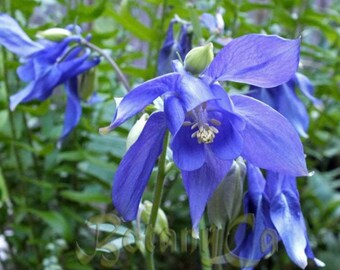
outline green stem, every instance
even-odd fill
[[[122,83],[128,93],[130,91],[130,87],[127,79],[119,67],[113,59],[100,48],[84,39],[81,42],[81,44],[97,52],[105,58],[109,63],[115,71],[119,79]]]
[[[165,178],[165,165],[167,148],[169,135],[167,130],[164,140],[163,145],[163,150],[158,163],[158,171],[157,180],[154,192],[153,203],[149,222],[146,233],[145,241],[145,245],[146,251],[145,249],[146,263],[146,269],[151,270],[155,270],[154,261],[154,257],[153,246],[150,246],[150,244],[153,245],[153,234],[157,218],[158,210],[159,209],[162,197],[164,180]]]
[[[206,229],[204,218],[203,216],[202,219],[200,223],[200,239],[199,244],[200,252],[201,266],[203,270],[212,270],[210,257],[209,246],[208,236],[208,232]]]

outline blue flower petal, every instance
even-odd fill
[[[176,96],[169,95],[169,96],[165,98],[164,103],[164,112],[165,112],[168,125],[168,127],[172,135],[175,135],[181,127],[185,119],[185,110],[184,112],[183,106],[180,101]]]
[[[137,214],[139,204],[155,163],[162,150],[163,141],[166,130],[166,120],[163,112],[159,112],[151,115],[138,139],[129,149],[122,160],[116,172],[113,185],[112,193],[113,203],[119,214],[123,217],[125,221],[130,221],[135,219]]]
[[[267,88],[279,85],[287,81],[293,76],[297,69],[299,60],[299,51],[300,39],[288,40],[275,36],[268,36],[256,34],[250,34],[234,39],[223,48],[216,56],[204,73],[212,81],[231,81],[240,82]]]
[[[175,43],[173,32],[173,25],[174,25],[176,21],[174,21],[174,20],[170,22],[164,42],[162,47],[159,52],[157,67],[157,75],[161,75],[172,72],[172,60],[173,60],[177,59],[175,51],[174,52],[173,47]]]
[[[191,48],[191,35],[188,31],[189,24],[182,24],[178,39],[175,40],[173,31],[173,27],[176,22],[177,24],[177,19],[173,19],[169,25],[165,40],[161,49],[160,50],[158,59],[157,70],[157,75],[162,75],[173,71],[172,65],[172,61],[178,59],[178,53],[183,61],[184,57]]]
[[[307,175],[308,173],[306,166],[302,144],[298,135],[287,119],[266,104],[246,96],[232,96],[231,98],[234,103],[235,112],[242,116],[246,122],[246,126],[242,133],[244,141],[244,147],[241,155],[247,160],[258,167],[282,173],[287,175],[296,176]]]
[[[73,60],[65,61],[58,64],[48,65],[44,68],[44,73],[38,75],[41,75],[30,83],[22,90],[15,94],[10,97],[10,107],[13,111],[17,105],[22,102],[28,102],[36,99],[42,101],[48,98],[52,93],[54,88],[58,85],[65,82],[70,79],[89,69],[100,62],[98,59],[88,60],[89,52]]]
[[[238,228],[235,236],[236,248],[232,251],[240,257],[240,264],[243,269],[252,269],[256,266],[260,259],[274,252],[278,238],[277,234],[274,229],[275,229],[270,219],[269,212],[269,206],[263,194],[266,182],[260,170],[248,162],[247,164],[248,186],[248,191],[245,195],[244,200],[244,204],[245,214],[254,214],[255,221],[250,232],[249,229],[249,225],[241,224]]]
[[[171,143],[171,147],[173,151],[173,158],[175,163],[181,170],[190,171],[195,170],[201,167],[205,160],[205,155],[204,144],[199,144],[196,138],[192,138],[191,136],[194,131],[192,130],[190,126],[182,126],[173,138]]]
[[[7,48],[11,52],[21,57],[27,57],[42,49],[44,47],[37,42],[33,42],[27,35],[13,18],[6,14],[0,12],[0,44]]]
[[[295,84],[293,80],[291,80],[286,83],[276,87],[267,89],[263,88],[252,87],[249,96],[253,97],[267,104],[287,118],[291,124],[295,127],[300,136],[304,137],[308,137],[306,132],[308,128],[309,124],[309,118],[308,113],[305,106],[296,94],[295,89]]]
[[[115,115],[113,120],[109,127],[104,128],[108,130],[112,130],[130,118],[134,115],[141,111],[148,105],[153,102],[153,100],[167,92],[175,90],[177,81],[180,75],[176,73],[171,73],[156,78],[143,83],[135,88],[124,97],[118,107],[117,107]]]
[[[222,125],[216,127],[220,133],[217,133],[213,143],[209,145],[216,156],[217,157],[224,160],[230,159],[231,160],[236,158],[241,155],[243,144],[243,139],[239,131],[232,125],[232,121],[235,116],[229,113],[226,112],[222,113],[209,113],[209,119],[216,119],[220,121]]]
[[[22,65],[18,67],[16,71],[18,76],[20,79],[21,80],[25,82],[29,82],[33,80],[34,80],[35,76],[35,71],[34,62],[33,60],[29,60],[29,61]]]
[[[292,189],[292,184],[295,185],[295,178],[280,175],[274,176],[267,175],[267,186],[277,191],[275,195],[270,200],[270,216],[272,221],[282,240],[289,257],[301,268],[304,269],[307,265],[307,256],[305,252],[307,245],[307,241],[306,229],[301,210],[298,196],[294,189]]]
[[[215,33],[219,31],[216,20],[216,17],[211,14],[207,13],[203,13],[200,18],[200,20],[201,24],[207,28],[208,28],[211,33]]]
[[[223,161],[216,158],[213,154],[208,152],[207,154],[206,161],[202,167],[196,170],[192,171],[186,171],[182,170],[182,175],[185,188],[186,192],[188,195],[190,207],[190,212],[194,233],[197,234],[198,228],[199,223],[204,211],[208,201],[217,187],[229,170],[232,164],[232,161]]]
[[[63,131],[61,136],[59,139],[58,144],[60,145],[73,129],[79,122],[82,112],[81,102],[79,97],[78,90],[78,82],[76,76],[68,81],[65,82],[65,88],[67,95],[67,100],[64,123]]]
[[[323,107],[323,102],[319,99],[318,99],[313,96],[314,92],[314,88],[310,81],[307,77],[300,73],[296,73],[293,79],[295,80],[295,82],[298,86],[303,94],[317,107]]]
[[[178,97],[180,98],[186,112],[191,111],[199,105],[209,100],[217,99],[210,89],[210,87],[207,83],[202,80],[188,74],[183,73],[181,76],[180,80],[176,89]]]

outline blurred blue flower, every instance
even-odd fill
[[[160,96],[164,97],[164,111],[152,114],[140,136],[127,152],[117,170],[113,186],[113,201],[116,208],[126,221],[135,219],[140,201],[153,167],[162,149],[162,141],[167,128],[173,136],[171,144],[174,161],[181,171],[185,188],[189,198],[191,216],[194,230],[198,229],[198,224],[211,195],[228,171],[234,159],[241,155],[256,166],[294,176],[307,174],[303,148],[297,133],[285,118],[267,105],[250,97],[239,95],[230,97],[217,81],[233,81],[251,84],[261,87],[274,87],[289,79],[296,71],[299,59],[299,40],[286,40],[279,37],[251,34],[234,39],[219,52],[209,66],[197,77],[188,73],[178,61],[174,63],[176,71],[148,81],[136,87],[124,97],[116,109],[114,118],[110,126],[100,129],[102,133],[109,132],[142,110]]]
[[[307,132],[309,124],[309,116],[306,107],[296,93],[296,88],[299,88],[304,95],[317,107],[320,108],[322,107],[322,102],[318,99],[313,96],[314,90],[313,86],[307,77],[300,73],[296,73],[289,81],[283,84],[276,87],[270,88],[264,88],[253,86],[251,86],[248,95],[262,101],[270,106],[279,112],[289,120],[298,132],[302,137],[308,137]]]
[[[296,178],[267,170],[266,180],[259,169],[248,162],[247,166],[248,182],[248,191],[244,197],[244,210],[246,214],[254,214],[255,220],[251,232],[245,224],[242,224],[235,235],[236,247],[233,252],[240,258],[243,269],[251,269],[263,258],[269,256],[276,251],[278,242],[282,241],[288,255],[294,263],[303,269],[306,267],[309,259],[313,260],[317,266],[324,266],[324,263],[315,258],[310,246],[308,239],[306,227],[300,205],[299,194],[296,184]]]
[[[18,55],[23,63],[17,70],[17,74],[21,80],[28,83],[22,90],[10,97],[10,107],[13,111],[18,104],[36,100],[44,101],[52,95],[54,89],[60,84],[64,84],[67,96],[67,101],[63,131],[59,141],[60,144],[78,123],[82,112],[78,86],[78,81],[77,76],[99,64],[99,58],[92,58],[89,50],[80,46],[82,38],[79,34],[79,27],[69,26],[69,30],[77,30],[76,34],[65,38],[59,42],[53,42],[45,40],[38,42],[32,41],[20,27],[16,21],[7,14],[0,13],[0,43],[10,51]]]
[[[174,18],[170,23],[167,32],[165,40],[161,49],[159,53],[157,67],[157,75],[162,75],[173,71],[172,65],[172,61],[178,59],[178,54],[183,60],[192,47],[191,41],[192,37],[192,34],[190,30],[191,24],[183,21],[178,18]],[[177,38],[175,40],[174,33],[174,25],[180,22],[181,26],[180,31]]]
[[[200,23],[204,26],[213,34],[222,34],[224,30],[225,24],[223,19],[223,15],[224,11],[222,8],[219,8],[216,13],[217,14],[213,15],[208,13],[203,13],[200,17]]]

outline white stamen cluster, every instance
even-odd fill
[[[184,125],[189,126],[187,125],[192,125],[191,128],[192,130],[196,128],[198,128],[198,130],[194,132],[191,136],[193,138],[197,138],[199,144],[203,143],[208,144],[212,143],[217,133],[219,133],[218,129],[214,126],[220,126],[221,122],[215,119],[211,119],[210,122],[214,125],[210,125],[207,123],[197,123],[191,124],[193,123],[185,121]]]

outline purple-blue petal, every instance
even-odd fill
[[[164,104],[164,113],[165,111],[168,127],[172,135],[175,135],[181,127],[185,119],[185,112],[183,106],[178,97],[172,95],[168,95],[170,96],[165,97]]]
[[[214,139],[213,143],[209,144],[214,154],[219,158],[225,160],[231,160],[236,158],[241,155],[243,144],[243,139],[240,132],[232,125],[232,121],[235,116],[227,112],[222,113],[209,113],[209,117],[220,121],[221,125],[216,127],[219,131]]]
[[[176,85],[180,75],[176,73],[170,73],[145,82],[135,88],[126,95],[124,97],[120,103],[116,110],[115,115],[113,120],[108,128],[112,130],[117,127],[130,118],[144,109],[148,105],[152,103],[156,98],[162,95],[167,92],[173,91],[176,89]]]
[[[192,130],[190,126],[182,126],[173,138],[171,143],[171,147],[173,151],[173,158],[175,163],[181,170],[190,171],[196,170],[201,167],[204,163],[205,159],[205,144],[198,144],[197,138],[192,138],[191,136],[194,131]]]
[[[181,27],[178,39],[174,39],[174,34],[173,25],[178,22],[176,20],[172,20],[168,28],[165,40],[161,49],[160,49],[157,66],[157,74],[162,75],[173,71],[172,65],[172,61],[178,59],[178,53],[182,60],[191,48],[191,35],[188,31],[189,24],[183,24]]]
[[[130,221],[135,219],[137,214],[139,204],[155,163],[163,148],[163,141],[166,130],[166,120],[163,112],[158,112],[151,115],[138,139],[129,149],[123,158],[115,174],[112,192],[113,203],[118,212],[123,218],[126,221]]]
[[[314,87],[308,78],[304,75],[300,73],[296,73],[293,79],[298,86],[302,93],[317,107],[323,107],[323,103],[321,100],[314,97]]]
[[[192,223],[193,230],[197,233],[199,223],[204,211],[208,201],[217,187],[218,185],[227,173],[232,165],[232,161],[223,161],[217,158],[211,153],[207,152],[206,161],[202,167],[196,170],[192,171],[186,171],[182,170],[182,174],[185,190],[188,195],[190,208],[190,212]]]
[[[268,36],[257,34],[250,34],[235,39],[226,45],[216,56],[203,75],[207,77],[212,81],[231,81],[240,82],[267,88],[274,87],[288,81],[295,73],[297,69],[299,61],[299,51],[300,39],[290,40],[281,38],[277,36]]]
[[[31,40],[14,19],[8,15],[4,13],[0,13],[0,44],[13,53],[21,57],[27,57],[35,53],[43,48],[40,44]]]
[[[300,136],[304,137],[308,137],[307,132],[306,134],[309,124],[309,116],[305,106],[296,94],[295,89],[295,83],[291,80],[286,83],[276,87],[267,89],[263,88],[252,87],[248,95],[257,99],[267,104],[287,118],[291,124],[295,127]]]
[[[70,133],[77,124],[78,124],[81,117],[82,111],[81,102],[79,97],[78,88],[78,82],[76,76],[68,81],[65,82],[65,89],[67,96],[67,102],[66,106],[63,131],[58,143],[59,144],[61,144],[64,140]]]
[[[13,111],[17,105],[22,102],[28,102],[36,99],[42,101],[48,98],[52,93],[55,87],[65,82],[74,77],[98,64],[100,60],[96,59],[88,60],[89,52],[81,56],[72,60],[61,62],[59,64],[47,65],[43,68],[44,72],[39,74],[39,77],[35,78],[35,80],[30,82],[25,88],[10,97],[10,107]]]
[[[308,173],[306,166],[302,143],[297,133],[287,119],[267,105],[250,97],[238,95],[230,97],[234,103],[235,112],[242,116],[246,122],[246,126],[242,133],[244,144],[243,150],[241,155],[247,160],[256,166],[266,169],[279,172],[286,175],[297,176],[307,175]]]
[[[176,88],[177,95],[181,100],[186,112],[191,111],[199,105],[207,101],[216,99],[215,95],[211,92],[210,87],[204,80],[195,77],[185,73],[180,76],[181,77]]]

